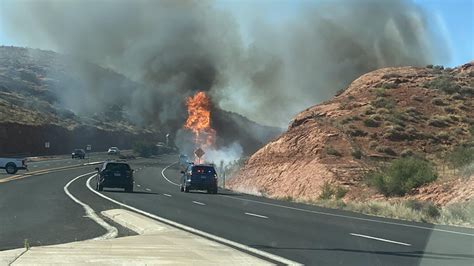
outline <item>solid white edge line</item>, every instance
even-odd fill
[[[336,217],[351,219],[363,221],[394,225],[413,228],[434,231],[449,233],[461,235],[474,236],[474,234],[460,232],[442,229],[437,228],[433,228],[421,226],[391,222],[365,218],[356,217],[338,214],[329,213],[325,212],[309,210],[293,207],[270,203],[247,199],[240,198],[236,198],[231,196],[223,195],[218,196],[225,197],[236,200],[247,201],[265,205],[283,208],[300,211],[304,212],[317,214]],[[320,206],[315,206],[318,207]],[[432,225],[435,226],[437,225]]]
[[[107,230],[107,233],[99,237],[97,237],[91,240],[96,240],[111,239],[117,237],[118,233],[118,229],[110,225],[98,216],[92,208],[88,205],[80,201],[69,192],[68,187],[76,180],[82,177],[95,173],[96,172],[90,172],[76,177],[68,182],[64,187],[64,191],[66,194],[68,196],[75,202],[83,207],[85,211],[87,217],[91,219],[102,227]],[[97,175],[95,174],[88,179],[89,180],[95,176]]]
[[[192,201],[193,203],[204,206],[207,204],[201,202],[195,201]]]
[[[180,186],[180,184],[175,183],[171,181],[165,176],[164,171],[168,170],[167,169],[175,164],[179,163],[177,162],[175,162],[169,165],[164,168],[163,169],[161,172],[162,177],[170,183],[176,186]]]
[[[252,213],[245,212],[246,215],[253,216],[261,218],[268,219],[268,217],[266,216],[256,214]]]
[[[360,237],[375,240],[391,243],[396,244],[407,246],[411,246],[411,244],[396,241],[380,238],[371,236],[360,234],[351,233],[349,234],[353,236]]]
[[[304,212],[317,214],[330,216],[350,219],[371,222],[394,225],[413,228],[425,230],[433,231],[463,235],[470,236],[474,236],[474,234],[460,232],[442,229],[437,228],[433,228],[421,226],[405,224],[378,220],[366,218],[354,217],[345,215],[329,213],[326,212],[307,210],[299,208],[270,203],[262,202],[254,200],[247,199],[237,198],[231,196],[223,195],[219,195],[217,196],[225,197],[236,200],[247,201],[265,205],[283,208],[300,211]],[[174,162],[163,169],[161,173],[164,178],[169,182],[178,186],[180,185],[174,183],[167,179],[164,173],[165,170],[178,162]],[[315,206],[318,207],[320,206]]]
[[[242,250],[279,262],[288,265],[303,265],[299,263],[273,254],[250,247],[215,235],[184,225],[162,217],[149,213],[134,207],[130,206],[106,196],[100,193],[93,189],[90,185],[90,180],[94,177],[92,176],[87,180],[86,185],[88,189],[99,196],[112,202],[118,205],[129,209],[136,212],[157,220],[161,222],[166,223],[175,227],[201,236],[206,238],[211,239]]]

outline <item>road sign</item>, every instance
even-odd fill
[[[201,148],[197,148],[199,149],[195,150],[194,154],[199,158],[201,158],[205,153]]]
[[[87,145],[86,148],[87,152],[88,151],[92,150],[92,146],[91,145]]]
[[[50,148],[50,142],[45,142],[45,148]]]

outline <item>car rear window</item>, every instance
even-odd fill
[[[115,171],[126,171],[130,170],[130,166],[128,164],[114,163],[108,163],[106,166],[106,170]]]
[[[205,174],[206,175],[214,175],[216,173],[214,167],[206,166],[194,166],[192,170],[192,174],[195,175],[199,174],[201,175]]]

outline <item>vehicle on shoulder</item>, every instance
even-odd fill
[[[5,169],[8,174],[16,174],[18,170],[28,170],[27,167],[27,160],[23,158],[0,158],[0,169]]]
[[[109,148],[107,153],[110,155],[120,155],[120,150],[116,147],[111,147]]]
[[[96,190],[103,191],[104,187],[111,188],[123,188],[127,192],[133,192],[134,179],[133,174],[134,170],[132,170],[129,164],[123,162],[107,161],[109,162],[104,162],[101,168],[95,168],[98,172],[96,180]]]
[[[182,176],[181,179],[180,190],[183,192],[188,192],[191,190],[205,190],[209,193],[213,194],[217,194],[218,190],[217,174],[213,165],[205,165],[201,164],[197,165],[193,164],[189,164],[186,170],[181,171]]]
[[[86,154],[84,150],[82,149],[75,149],[72,153],[71,155],[72,159],[78,158],[80,159],[84,159]]]

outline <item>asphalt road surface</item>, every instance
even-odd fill
[[[106,230],[84,215],[84,210],[65,193],[64,188],[70,181],[76,178],[67,188],[72,196],[91,207],[97,214],[106,209],[132,207],[144,213],[157,216],[229,240],[301,263],[315,265],[474,265],[474,230],[470,229],[410,222],[381,218],[343,211],[335,210],[235,193],[221,189],[217,195],[200,192],[184,193],[179,191],[178,182],[179,170],[173,163],[178,160],[176,154],[155,159],[137,159],[129,162],[135,171],[135,193],[126,193],[118,189],[105,189],[100,196],[87,187],[87,180],[94,181],[93,170],[96,166],[85,166],[27,177],[0,184],[0,250],[23,247],[26,238],[31,246],[62,243],[99,237],[105,234]],[[45,169],[62,166],[73,160],[64,158],[56,160],[30,163],[30,167]],[[118,236],[125,236],[133,233],[113,223],[119,229]],[[96,158],[101,159],[105,156],[99,154]]]

